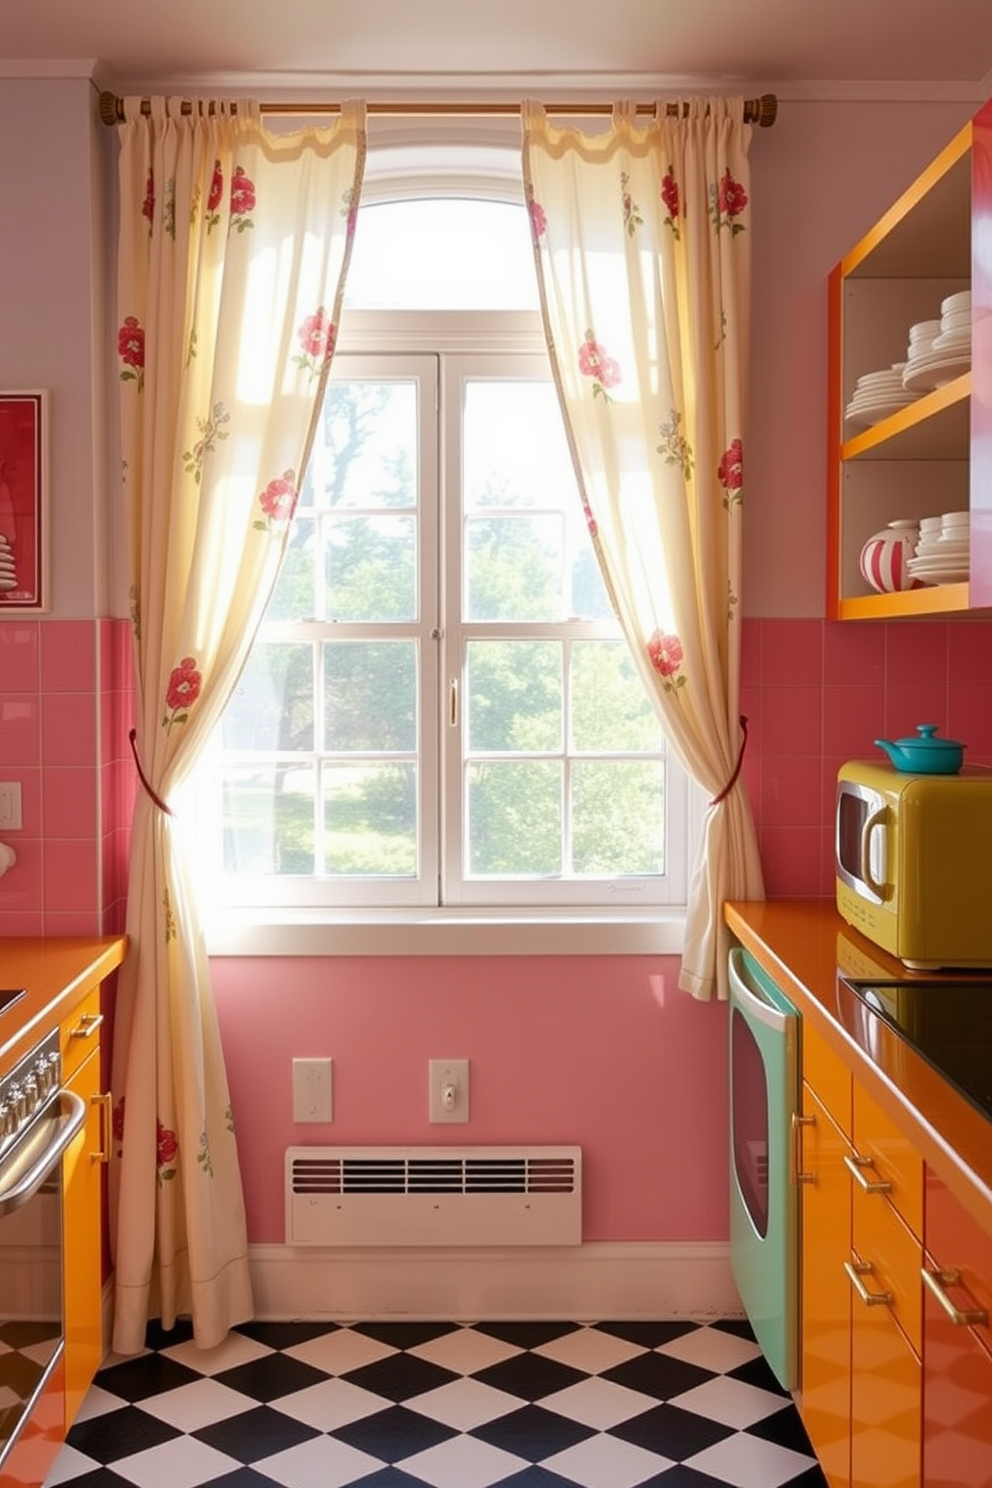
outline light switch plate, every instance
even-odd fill
[[[293,1123],[329,1123],[332,1119],[332,1060],[328,1058],[294,1058],[292,1062],[293,1108]]]
[[[429,1063],[429,1122],[434,1123],[466,1123],[469,1119],[469,1059],[431,1059]]]
[[[21,829],[23,824],[21,782],[0,782],[0,831]]]

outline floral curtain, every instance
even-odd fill
[[[727,995],[723,900],[764,897],[752,816],[740,771],[747,728],[738,711],[740,643],[741,529],[745,497],[745,405],[750,293],[749,127],[743,123],[744,99],[691,99],[670,116],[664,103],[640,124],[632,105],[616,104],[608,131],[597,136],[551,125],[539,103],[523,106],[523,169],[548,347],[590,531],[618,617],[675,754],[710,797],[690,889],[680,986],[699,998]]]
[[[116,1296],[113,1348],[124,1354],[142,1349],[150,1309],[169,1327],[180,1312],[191,1312],[197,1344],[213,1347],[232,1325],[252,1316],[244,1205],[230,1099],[197,907],[170,801],[217,722],[242,668],[275,580],[331,359],[365,161],[365,105],[347,103],[334,125],[278,136],[263,129],[255,102],[182,104],[179,99],[153,99],[148,113],[131,97],[121,126],[117,357],[137,685],[137,718],[131,741],[141,782],[133,820],[127,927],[131,946],[120,977],[113,1052],[115,1146],[111,1190]]]

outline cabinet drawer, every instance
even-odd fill
[[[892,1301],[885,1309],[895,1318],[912,1347],[919,1356],[922,1350],[922,1286],[920,1275],[923,1253],[921,1243],[882,1194],[867,1193],[854,1184],[852,1242],[856,1260],[871,1266],[871,1271],[860,1278],[869,1294],[890,1293]],[[853,1304],[855,1317],[863,1310],[881,1313],[882,1307],[871,1307],[855,1293]]]
[[[855,1080],[853,1094],[853,1143],[858,1157],[871,1160],[872,1180],[891,1184],[887,1197],[915,1236],[923,1238],[923,1161],[910,1140],[864,1089],[860,1082]]]
[[[100,1045],[100,1033],[102,1021],[100,987],[95,987],[77,1007],[71,1016],[62,1023],[60,1033],[60,1046],[63,1083],[67,1082],[84,1061]]]
[[[848,1068],[817,1030],[804,1018],[801,1033],[802,1063],[803,1078],[819,1098],[843,1133],[850,1138],[852,1129],[852,1077]]]
[[[935,1269],[943,1273],[957,1272],[957,1284],[948,1283],[944,1289],[956,1308],[962,1311],[984,1310],[987,1319],[975,1322],[973,1330],[977,1341],[992,1355],[992,1235],[984,1230],[932,1170],[927,1169],[925,1190],[926,1206],[925,1231],[926,1247]]]

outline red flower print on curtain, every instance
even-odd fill
[[[235,170],[231,188],[231,216],[230,227],[241,233],[255,225],[248,214],[252,212],[256,205],[256,196],[255,185],[240,165]]]
[[[175,1132],[164,1126],[160,1119],[156,1121],[156,1151],[157,1173],[159,1183],[173,1179],[176,1175],[176,1168],[174,1164],[178,1151],[178,1141]]]
[[[124,366],[119,374],[121,381],[136,381],[138,392],[143,389],[145,359],[145,332],[135,316],[127,316],[119,328],[117,340],[119,357]]]
[[[710,214],[716,231],[728,226],[732,236],[744,231],[745,227],[744,223],[735,221],[748,205],[748,196],[743,186],[735,180],[728,168],[718,182],[709,186]]]
[[[578,364],[580,372],[592,379],[593,396],[601,396],[605,402],[611,402],[607,389],[617,386],[621,381],[621,370],[618,362],[607,353],[604,347],[597,342],[592,330],[586,330],[585,339],[578,352]]]
[[[680,204],[678,184],[675,178],[673,168],[670,164],[663,178],[660,195],[663,204],[667,212],[664,223],[671,231],[676,240],[680,240],[681,236],[679,224],[680,210]]]
[[[336,342],[337,329],[330,319],[325,308],[322,304],[316,311],[306,317],[296,333],[303,350],[292,358],[294,365],[309,371],[312,377],[318,375],[331,359]]]
[[[149,170],[142,207],[142,215],[148,219],[149,225],[149,232],[151,234],[155,202],[153,173]]]
[[[162,719],[162,724],[169,732],[174,724],[187,722],[189,715],[189,708],[199,697],[202,684],[202,677],[193,657],[185,657],[171,673],[166,693],[166,712]]]
[[[527,208],[530,219],[533,237],[535,241],[539,240],[545,233],[547,226],[547,219],[545,211],[541,204],[529,193],[527,201]]]
[[[208,233],[220,222],[220,216],[218,210],[223,194],[223,172],[219,159],[215,164],[208,196],[207,205],[206,225]]]
[[[258,502],[264,516],[253,521],[253,529],[271,532],[288,524],[292,518],[298,498],[298,491],[295,481],[295,473],[291,468],[284,472],[283,476],[272,479],[258,497]]]
[[[679,674],[683,659],[683,649],[679,636],[656,630],[647,642],[647,651],[652,666],[662,678],[665,690],[673,693],[684,687],[686,680],[685,674]]]
[[[723,455],[718,467],[717,474],[718,481],[724,489],[723,506],[729,511],[731,507],[742,503],[743,474],[742,441],[739,437],[733,440]]]

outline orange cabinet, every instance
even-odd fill
[[[922,1311],[920,1269],[922,1255],[923,1173],[921,1160],[897,1128],[817,1034],[804,1029],[804,1083],[798,1175],[802,1187],[801,1384],[799,1403],[806,1430],[832,1488],[921,1488]],[[821,1098],[812,1081],[829,1091],[829,1102]]]
[[[992,277],[977,247],[992,193],[989,159],[992,105],[987,103],[831,273],[829,280],[828,618],[880,618],[985,608],[992,604],[992,550],[988,522],[992,501],[987,438],[992,415],[984,405],[992,350],[981,330],[992,307]],[[923,587],[892,594],[876,593],[861,572],[860,555],[866,540],[893,521],[938,517],[950,511],[971,511],[971,572],[963,577],[954,563],[928,568]],[[907,370],[911,385],[905,394],[898,372],[896,393],[885,399],[878,383],[907,361],[910,326],[939,321],[938,337],[955,341],[955,349],[916,357]],[[972,354],[943,323],[943,307],[952,296],[971,290]]]
[[[109,1150],[108,1102],[101,1092],[99,991],[95,990],[66,1023],[62,1031],[63,1084],[83,1100],[87,1108],[87,1122],[63,1158],[64,1306],[65,1336],[65,1429],[69,1429],[103,1356],[101,1207],[102,1165]]]
[[[926,1201],[924,1283],[923,1471],[926,1488],[992,1488],[992,1236],[981,1229],[937,1175],[928,1169],[926,1177]]]

